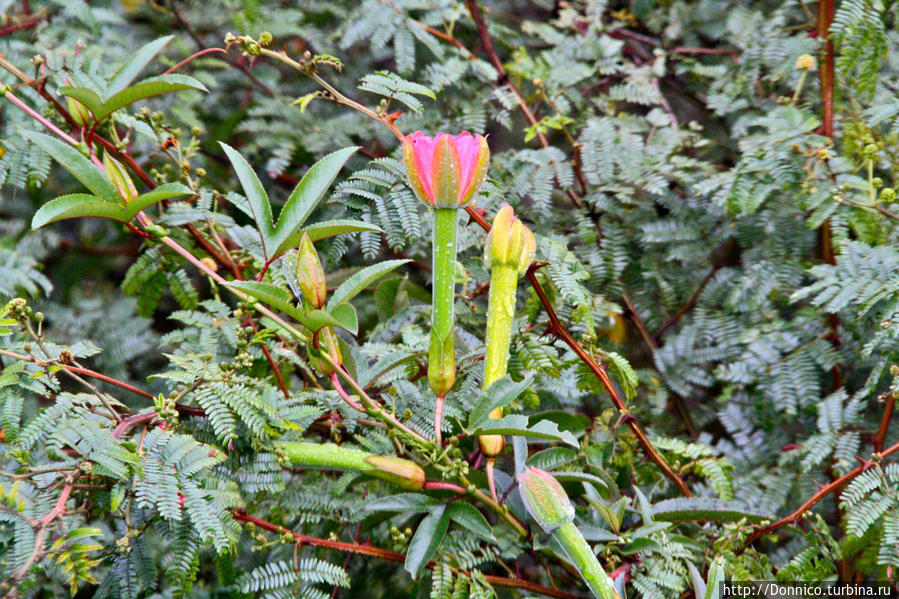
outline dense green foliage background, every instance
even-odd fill
[[[735,580],[891,580],[899,563],[899,465],[890,457],[899,433],[889,426],[898,372],[899,253],[894,202],[899,148],[897,4],[879,0],[844,0],[838,3],[693,0],[452,2],[443,0],[152,2],[0,1],[0,82],[14,87],[9,94],[79,140],[85,135],[51,102],[67,84],[101,91],[140,46],[166,34],[175,36],[137,79],[158,75],[203,48],[224,47],[226,34],[274,37],[271,49],[314,64],[316,75],[378,115],[390,114],[401,131],[488,133],[493,162],[476,205],[488,218],[506,201],[538,236],[538,279],[568,332],[611,372],[631,414],[698,499],[687,500],[646,454],[596,376],[558,336],[531,285],[521,283],[510,371],[513,381],[533,377],[511,409],[556,432],[510,445],[497,464],[501,495],[525,460],[557,474],[578,507],[577,522],[620,587],[631,597],[704,596],[710,567]],[[399,564],[235,522],[232,509],[314,538],[406,552],[423,513],[456,497],[440,490],[384,501],[398,489],[348,473],[290,469],[271,447],[273,438],[327,440],[413,459],[435,480],[485,482],[473,438],[462,434],[442,455],[377,426],[342,402],[301,342],[168,247],[106,219],[65,220],[32,231],[31,218],[49,199],[85,188],[22,131],[51,132],[9,100],[0,105],[0,298],[0,376],[0,592],[10,596],[239,597],[538,596],[543,591],[493,583],[522,580],[580,597],[583,586],[542,534],[519,535],[490,511],[453,524],[416,581]],[[347,367],[410,428],[432,436],[433,395],[422,377],[429,327],[430,215],[406,185],[398,142],[383,121],[336,102],[316,81],[243,41],[177,67],[208,88],[163,94],[119,109],[95,129],[156,183],[181,182],[198,195],[153,206],[146,211],[170,237],[227,279],[259,277],[267,258],[237,178],[218,141],[234,146],[258,173],[276,211],[311,164],[341,147],[360,146],[309,223],[352,218],[381,228],[317,241],[332,289],[363,267],[389,260],[411,259],[357,295],[358,335],[340,332]],[[481,262],[484,232],[470,222],[460,228],[457,297],[458,386],[447,398],[447,437],[462,432],[479,397],[487,274]],[[763,522],[784,517],[841,475],[797,522],[746,543]],[[292,255],[268,267],[263,278],[291,297]],[[119,430],[119,415],[154,411],[160,416]],[[506,497],[512,513],[527,523],[515,490]],[[832,11],[833,25],[819,37],[818,19]],[[141,193],[150,188],[130,169]]]

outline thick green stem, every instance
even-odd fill
[[[506,375],[514,316],[518,274],[517,265],[495,265],[491,273],[487,319],[485,361],[485,369],[483,387],[486,391],[496,381]]]
[[[429,355],[429,382],[435,394],[442,398],[452,388],[455,378],[454,327],[454,292],[458,211],[454,208],[437,208],[433,210],[434,216],[433,241],[433,276],[432,319]]]
[[[570,559],[574,564],[594,596],[600,599],[620,599],[619,594],[615,591],[613,581],[603,569],[594,553],[575,524],[569,521],[563,524],[553,531],[552,535],[563,548]]]
[[[483,389],[487,390],[495,382],[506,375],[510,348],[512,327],[514,319],[518,272],[518,264],[495,264],[491,270],[490,289],[488,304]],[[486,468],[491,493],[495,495],[495,487],[493,483],[493,459],[503,451],[504,443],[503,435],[481,435],[479,439],[479,446],[482,452],[487,458]],[[498,408],[490,412],[490,418],[498,418],[502,416],[502,409]]]
[[[364,451],[340,446],[331,443],[321,444],[306,442],[280,442],[275,442],[275,446],[283,450],[292,466],[304,468],[318,468],[356,471],[371,476],[383,479],[409,491],[416,491],[422,489],[425,479],[424,472],[416,463],[396,456],[380,456]]]

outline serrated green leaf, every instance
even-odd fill
[[[420,574],[437,551],[447,532],[449,521],[446,506],[442,505],[433,509],[421,522],[415,532],[409,544],[404,567],[413,579],[417,579]]]
[[[97,121],[101,121],[117,110],[138,101],[166,93],[187,90],[192,90],[208,92],[207,88],[199,81],[189,76],[176,74],[170,74],[147,78],[122,90],[98,104],[98,96],[91,89],[76,87],[63,87],[59,89],[60,94],[78,100],[87,106]]]
[[[412,493],[401,493],[380,498],[368,502],[365,506],[365,511],[379,511],[410,512],[410,513],[430,511],[434,506],[438,504],[437,500],[424,494]]]
[[[257,228],[261,235],[263,252],[267,260],[275,256],[270,256],[269,251],[274,248],[274,230],[272,212],[268,196],[257,175],[248,162],[239,152],[223,142],[219,142],[230,161],[240,182]]]
[[[490,540],[495,540],[492,530],[483,514],[477,509],[469,503],[462,501],[455,501],[450,503],[447,509],[447,513],[450,519],[460,525],[466,532],[470,532],[483,538]]]
[[[531,384],[534,376],[528,373],[521,382],[515,382],[507,375],[494,382],[489,389],[483,392],[471,410],[469,416],[469,429],[474,428],[486,420],[492,410],[508,405],[520,396]]]
[[[652,513],[655,520],[673,522],[699,520],[722,522],[736,521],[745,518],[751,522],[758,522],[771,519],[771,518],[752,509],[744,503],[737,501],[725,501],[712,498],[674,498],[661,501],[653,506]]]
[[[411,261],[403,258],[402,260],[391,260],[372,265],[362,269],[355,273],[341,284],[331,295],[327,304],[327,308],[331,309],[339,304],[348,302],[370,285],[390,272],[402,265]]]
[[[318,161],[308,170],[289,196],[282,209],[275,227],[273,242],[276,247],[275,255],[281,254],[290,248],[288,242],[299,230],[321,201],[338,174],[352,154],[356,152],[359,147],[348,147],[329,154]]]
[[[578,447],[577,439],[569,431],[560,431],[555,423],[545,420],[539,422],[532,426],[528,426],[528,417],[521,415],[509,415],[499,419],[488,419],[477,427],[471,434],[476,435],[494,434],[511,435],[549,439],[565,443],[573,447]]]
[[[577,458],[577,452],[565,447],[552,447],[537,453],[529,457],[525,463],[529,466],[548,471],[568,463],[575,461]]]
[[[23,130],[23,135],[46,152],[100,199],[108,202],[118,204],[119,200],[119,195],[114,186],[106,179],[105,174],[86,157],[73,147],[53,137],[33,131]]]
[[[331,315],[339,322],[341,327],[355,335],[358,330],[358,316],[355,308],[351,304],[345,303],[341,303],[330,310]]]
[[[131,220],[138,212],[155,203],[169,198],[194,194],[191,189],[176,182],[162,185],[147,193],[139,196],[125,206],[118,203],[109,202],[95,196],[87,194],[72,194],[58,197],[44,204],[34,215],[31,223],[32,229],[36,229],[49,223],[70,218],[89,217],[103,218],[125,223]]]
[[[344,219],[335,219],[312,224],[299,231],[288,239],[282,246],[289,248],[299,243],[299,239],[303,233],[307,233],[313,242],[323,239],[333,237],[344,234],[360,232],[374,232],[378,233],[383,232],[379,226],[359,221]]]
[[[107,96],[113,95],[125,89],[153,59],[174,37],[174,35],[168,35],[149,42],[135,52],[131,59],[126,62],[119,67],[110,82],[107,88]]]

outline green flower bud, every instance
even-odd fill
[[[133,181],[124,166],[107,152],[105,152],[103,160],[104,170],[107,177],[117,190],[122,201],[126,205],[137,197],[138,193]]]
[[[314,308],[319,309],[324,306],[327,298],[327,286],[325,276],[319,256],[308,234],[304,233],[301,240],[297,255],[296,266],[297,283],[306,302]]]
[[[375,469],[366,473],[391,482],[408,491],[417,491],[422,489],[425,481],[425,473],[419,465],[409,460],[393,456],[385,456],[371,455],[364,460]]]
[[[75,124],[80,127],[86,127],[92,120],[91,114],[85,105],[71,97],[67,97],[67,109]]]
[[[312,363],[323,375],[329,376],[335,372],[330,362],[322,357],[322,354],[327,353],[336,364],[343,365],[342,356],[337,339],[332,327],[328,326],[318,330],[318,349],[311,342],[307,347]]]
[[[528,512],[541,528],[561,546],[596,599],[620,599],[613,582],[600,564],[594,552],[574,522],[574,509],[562,487],[554,477],[545,471],[534,468],[528,468],[519,476],[520,494]]]
[[[892,188],[887,187],[882,189],[880,193],[880,197],[881,201],[888,203],[893,203],[896,199],[896,191]]]
[[[499,266],[515,266],[519,274],[523,274],[533,260],[536,249],[536,241],[528,227],[524,226],[516,216],[511,206],[504,205],[498,212],[494,220],[491,231],[488,235],[485,248],[485,262],[490,269]]]
[[[544,532],[550,533],[566,522],[571,522],[574,518],[574,508],[560,483],[548,472],[536,468],[528,467],[519,477],[520,495],[527,511]]]

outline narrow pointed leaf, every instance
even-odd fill
[[[354,334],[356,334],[358,330],[358,316],[356,310],[351,304],[343,303],[344,304],[339,304],[330,310],[331,314],[337,321],[341,323],[342,328]]]
[[[287,291],[267,283],[252,281],[231,281],[228,285],[249,295],[268,306],[285,313],[311,331],[315,331],[327,326],[335,326],[343,328],[343,324],[329,313],[323,310],[313,310],[305,313],[293,304],[293,299]]]
[[[180,184],[170,183],[159,186],[152,191],[139,196],[127,205],[123,207],[120,203],[106,201],[96,196],[88,194],[72,194],[58,197],[44,204],[35,214],[32,220],[32,230],[50,223],[66,219],[84,217],[93,217],[109,219],[124,223],[129,221],[142,210],[151,205],[168,198],[193,194],[192,189]]]
[[[297,308],[293,305],[293,301],[288,292],[274,285],[266,283],[251,281],[230,281],[228,286],[240,290],[265,304],[270,307],[285,313],[305,325],[309,322],[305,315]]]
[[[177,197],[194,195],[194,191],[185,185],[177,183],[167,183],[158,186],[149,192],[140,195],[127,205],[127,209],[131,212],[133,212],[132,217],[145,208],[159,202],[170,198]]]
[[[431,511],[438,502],[437,500],[424,494],[412,493],[401,493],[372,500],[365,504],[365,511],[385,511],[411,513]]]
[[[89,217],[107,218],[121,221],[125,215],[125,210],[121,205],[104,200],[94,195],[88,194],[70,194],[57,197],[41,206],[33,216],[31,226],[33,230],[53,222],[70,218]]]
[[[410,262],[410,260],[390,260],[367,267],[355,273],[345,281],[332,293],[327,305],[328,309],[332,309],[335,306],[349,301],[370,285],[390,272],[404,264]]]
[[[473,428],[485,420],[491,411],[510,404],[527,389],[531,386],[533,376],[529,374],[520,382],[513,382],[508,375],[498,380],[485,392],[481,396],[472,408],[469,417],[469,428]]]
[[[488,419],[469,434],[474,435],[493,434],[514,435],[549,439],[565,443],[573,447],[578,447],[577,440],[574,435],[567,431],[561,431],[555,423],[548,420],[542,420],[529,427],[528,418],[522,415],[511,415],[498,419]]]
[[[58,91],[62,94],[83,102],[93,113],[96,120],[101,121],[117,110],[140,100],[171,92],[187,90],[208,91],[206,87],[199,81],[189,76],[176,74],[169,74],[146,79],[115,94],[103,102],[100,106],[96,106],[96,99],[91,96],[92,92],[83,88],[63,87]]]
[[[135,52],[131,59],[119,67],[109,84],[107,90],[107,95],[113,95],[125,89],[153,59],[173,38],[173,35],[168,35],[152,41],[148,43]]]
[[[725,501],[707,497],[705,498],[676,498],[664,500],[654,505],[652,509],[652,514],[655,520],[672,522],[697,520],[723,522],[736,521],[745,518],[751,522],[759,522],[772,517],[762,514],[743,503],[738,501]]]
[[[242,186],[250,209],[262,238],[263,251],[267,260],[270,256],[269,250],[274,248],[274,231],[272,221],[272,212],[268,197],[258,177],[250,165],[242,155],[224,142],[219,142],[231,162]]]
[[[314,164],[306,173],[290,195],[282,209],[275,227],[275,245],[279,246],[279,251],[283,251],[280,247],[283,243],[300,229],[306,220],[319,204],[332,183],[348,159],[359,148],[355,147],[349,147],[334,152],[326,156]]]
[[[476,508],[467,502],[461,501],[455,501],[450,503],[447,509],[447,513],[450,519],[460,525],[464,530],[489,540],[495,540],[492,530],[483,514]]]
[[[421,572],[435,554],[447,532],[449,522],[449,518],[446,512],[446,506],[437,506],[420,523],[409,544],[405,562],[405,570],[411,575],[413,579],[417,579]]]
[[[90,110],[91,113],[95,115],[102,112],[103,108],[103,99],[91,89],[84,87],[76,87],[66,86],[58,89],[60,94],[77,100]]]
[[[49,154],[92,192],[101,199],[115,204],[119,204],[119,196],[114,186],[106,178],[103,172],[96,167],[91,161],[70,145],[47,135],[31,131],[22,131],[22,134]]]
[[[279,253],[283,253],[294,247],[298,246],[301,238],[304,233],[308,234],[312,242],[344,234],[367,231],[370,232],[382,232],[382,229],[376,225],[360,221],[343,219],[335,219],[312,224],[296,232],[283,241],[278,247]]]

